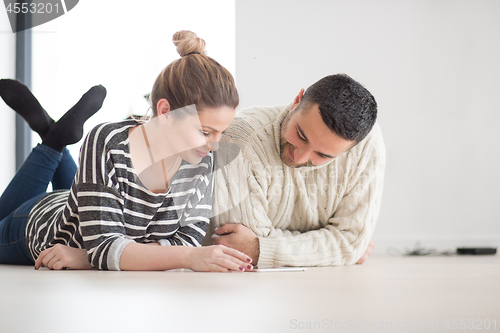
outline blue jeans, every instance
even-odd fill
[[[26,226],[29,214],[34,205],[46,194],[48,184],[52,182],[53,190],[70,189],[76,173],[77,167],[68,150],[64,148],[63,152],[59,152],[49,147],[39,144],[32,151],[0,197],[0,264],[11,264],[34,265],[33,261],[26,245]]]

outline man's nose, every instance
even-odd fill
[[[294,153],[294,162],[298,164],[306,163],[308,160],[310,156],[311,152],[310,150],[304,147],[301,148],[297,147],[293,153]]]

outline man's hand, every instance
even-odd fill
[[[372,251],[375,246],[373,239],[371,239],[364,254],[363,255],[356,263],[357,264],[361,264],[367,260],[370,255]]]
[[[35,269],[39,269],[42,265],[52,270],[59,270],[67,268],[80,270],[85,269],[92,269],[92,267],[88,260],[87,254],[86,250],[74,248],[60,244],[56,244],[56,245],[41,252],[35,263]]]
[[[250,257],[251,257],[253,266],[257,265],[260,253],[259,241],[257,236],[248,228],[240,224],[226,224],[214,230],[215,234],[211,238],[212,243],[218,245],[220,244],[237,250],[244,253]]]

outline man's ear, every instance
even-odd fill
[[[170,105],[167,99],[163,98],[158,101],[156,106],[157,110],[157,115],[160,116],[160,120],[167,119],[168,119],[169,114],[168,114],[170,111]]]
[[[299,103],[302,98],[304,93],[304,90],[303,87],[293,101],[293,103],[291,107],[291,110],[293,110]]]

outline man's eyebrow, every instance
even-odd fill
[[[337,157],[329,155],[319,152],[315,152],[325,158],[335,158]]]
[[[298,133],[306,140],[304,141],[309,141],[303,131],[298,124],[296,125]],[[333,156],[316,151],[315,151],[316,153],[324,158],[335,158],[335,156]]]

